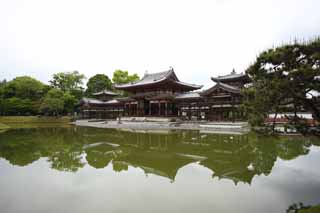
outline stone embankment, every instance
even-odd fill
[[[168,130],[172,129],[172,130],[176,129],[187,130],[198,130],[224,132],[228,133],[229,132],[233,134],[236,133],[244,133],[249,131],[248,123],[244,122],[181,122],[159,121],[151,121],[121,120],[120,122],[116,120],[77,120],[72,124],[79,126],[93,127],[100,128],[111,128],[122,129],[145,130]]]

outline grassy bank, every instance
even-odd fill
[[[0,116],[0,131],[4,131],[10,128],[16,129],[17,128],[40,128],[57,127],[68,126],[71,121],[72,121],[72,117],[68,116],[58,117],[38,116]]]
[[[0,124],[0,130],[4,130],[10,128],[8,125],[1,123]]]
[[[60,117],[56,117],[38,116],[0,116],[0,123],[9,125],[13,123],[68,123],[72,121],[72,117],[66,116]]]
[[[311,208],[303,210],[300,210],[299,213],[319,213],[320,211],[320,205],[316,206],[315,206]]]

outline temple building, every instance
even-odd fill
[[[179,115],[188,119],[202,120],[225,121],[239,121],[245,119],[245,115],[240,109],[240,105],[242,100],[241,93],[240,94],[242,88],[251,81],[247,75],[242,73],[238,74],[233,70],[230,74],[211,78],[215,83],[215,85],[208,89],[200,92],[183,94],[177,96],[176,99],[178,105],[179,111]]]
[[[245,74],[241,73],[237,74],[234,70],[228,75],[220,76],[211,78],[216,84],[209,89],[202,92],[201,94],[206,104],[210,109],[207,116],[207,120],[230,121],[235,121],[242,120],[246,117],[240,109],[240,105],[242,101],[241,89],[247,84],[251,82],[251,79]]]
[[[129,98],[123,99],[120,101],[124,103],[124,116],[160,116],[158,117],[167,116],[178,116],[178,109],[175,100],[176,96],[182,94],[195,90],[202,88],[202,86],[183,82],[179,81],[172,67],[169,71],[162,72],[150,74],[146,73],[141,80],[131,83],[119,85],[115,85],[116,89],[125,91],[130,94]]]
[[[79,104],[79,109],[81,118],[87,119],[94,118],[99,118],[103,119],[112,118],[116,118],[122,113],[123,109],[122,103],[120,102],[116,99],[114,99],[120,95],[118,94],[108,90],[103,90],[103,91],[91,94],[95,97],[93,98],[82,98]]]
[[[114,89],[126,92],[129,97],[122,97],[118,94],[107,90],[92,94],[96,98],[83,98],[80,104],[81,118],[115,118],[119,116],[126,117],[176,117],[187,120],[201,120],[224,121],[240,121],[245,119],[244,113],[240,110],[240,106],[242,98],[241,93],[241,89],[248,83],[250,83],[250,78],[245,74],[241,73],[237,73],[233,70],[230,74],[211,78],[215,85],[206,90],[199,91],[203,86],[182,82],[178,79],[172,67],[170,70],[162,72],[149,74],[147,73],[138,81],[130,83],[118,85],[114,85]]]

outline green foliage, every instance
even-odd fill
[[[309,207],[300,210],[297,212],[302,213],[319,213],[320,211],[320,205],[315,206],[311,207],[307,208]]]
[[[81,87],[84,76],[76,71],[68,73],[58,73],[53,76],[53,80],[51,82],[52,86],[46,85],[35,79],[27,76],[18,77],[8,82],[6,80],[0,81],[0,115],[37,115],[39,112],[52,115],[55,114],[55,115],[63,113],[70,113],[74,111],[75,106],[79,99],[83,97],[83,88]]]
[[[39,81],[30,77],[26,76],[21,76],[23,77],[18,77],[9,82],[3,81],[0,84],[0,114],[2,115],[6,114],[7,115],[26,115],[37,114],[39,107],[40,100],[43,95],[45,91],[45,85]]]
[[[53,88],[52,89],[48,91],[48,92],[44,98],[40,108],[41,113],[52,115],[58,115],[64,112],[65,113],[72,113],[77,102],[77,98],[74,96],[69,92],[64,92],[59,89]]]
[[[129,75],[128,72],[129,71],[115,70],[113,74],[113,78],[112,79],[115,84],[123,84],[138,81],[140,79],[138,75],[136,73],[132,75]],[[123,91],[118,91],[119,94],[122,94],[122,96],[128,96],[128,93]]]
[[[53,80],[50,81],[50,82],[53,87],[61,89],[64,92],[68,92],[66,91],[73,93],[74,91],[81,90],[79,91],[83,90],[82,85],[83,85],[83,81],[85,78],[85,76],[77,71],[72,71],[74,72],[63,72],[57,73],[53,75]]]
[[[2,79],[4,80],[0,81],[0,87],[6,84],[7,80],[6,82],[6,79]]]
[[[36,114],[38,110],[37,106],[34,102],[29,99],[23,99],[15,97],[11,97],[13,98],[8,98],[3,100],[1,104],[2,105],[1,107],[3,111],[4,112],[8,115],[29,115]]]
[[[243,93],[245,97],[244,108],[248,115],[250,123],[254,126],[263,125],[263,119],[267,114],[272,113],[291,112],[295,113],[301,110],[306,110],[311,112],[316,120],[320,121],[319,97],[314,96],[314,92],[320,92],[320,78],[316,76],[320,76],[320,39],[303,44],[297,43],[283,46],[265,51],[258,56],[255,63],[248,68],[246,72],[253,79],[253,87],[244,90]]]
[[[41,112],[45,114],[58,115],[63,112],[64,106],[64,102],[63,97],[64,95],[62,91],[58,89],[54,88],[50,90],[49,90],[42,103],[40,109]]]
[[[138,75],[136,73],[132,75],[129,75],[128,72],[129,71],[115,70],[113,74],[113,78],[112,79],[115,84],[124,84],[126,83],[138,81],[140,79]]]
[[[48,98],[44,101],[42,109],[42,112],[48,112],[53,113],[55,110],[55,113],[61,113],[61,111],[67,113],[73,112],[76,104],[83,96],[84,94],[82,84],[83,86],[83,81],[85,78],[85,76],[77,71],[72,71],[74,72],[63,72],[57,73],[53,75],[53,80],[50,81],[51,85],[52,86],[57,89],[59,89],[62,93],[59,101],[54,98]],[[48,107],[51,105],[53,108],[54,104],[56,110],[51,109],[50,111]],[[63,109],[61,109],[61,105],[63,105]]]
[[[37,80],[27,76],[23,76],[21,77],[17,77],[11,81],[5,83],[2,90],[3,90],[3,97],[6,98],[16,97],[17,98],[35,100],[39,100],[43,94],[44,84]]]
[[[90,78],[87,84],[87,88],[86,93],[87,96],[91,96],[93,94],[91,93],[99,92],[106,89],[111,90],[112,90],[112,83],[108,76],[103,74],[96,74],[96,75]]]
[[[77,98],[70,93],[69,92],[65,92],[63,95],[64,106],[64,110],[66,113],[70,113],[74,112],[74,108],[77,102]]]

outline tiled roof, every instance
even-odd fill
[[[162,81],[163,80],[167,78],[171,74],[171,70],[167,71],[150,74],[145,74],[143,78],[138,81],[130,83],[118,85],[115,85],[116,88],[119,88],[128,87],[142,85],[151,84]]]
[[[149,74],[145,74],[143,78],[140,80],[135,82],[124,84],[119,85],[115,85],[115,88],[120,89],[121,89],[140,86],[149,85],[161,82],[167,79],[172,78],[172,80],[181,85],[191,87],[195,89],[198,89],[202,87],[198,85],[186,83],[184,82],[180,82],[174,72],[173,69],[170,69],[170,70],[162,72],[155,73]]]
[[[104,102],[100,100],[91,98],[87,98],[85,97],[83,98],[82,98],[80,102],[87,104],[104,104]]]
[[[234,80],[243,79],[247,81],[248,82],[250,82],[250,79],[247,74],[243,73],[237,73],[234,71],[233,70],[230,74],[222,76],[215,77],[211,77],[211,79],[215,82],[229,82]]]
[[[118,100],[114,99],[112,100],[106,101],[105,104],[116,104],[120,103]]]
[[[232,93],[238,93],[238,94],[240,93],[240,89],[237,87],[229,85],[224,83],[218,82],[218,83],[209,89],[202,92],[202,95],[207,95],[214,91],[215,90],[219,88],[221,88]]]
[[[93,93],[94,96],[102,95],[103,94],[113,96],[118,96],[119,94],[113,92],[108,90],[104,90],[99,92]]]
[[[107,101],[104,101],[106,102],[97,99],[91,98],[87,98],[85,97],[81,99],[80,103],[89,104],[101,105],[116,104],[120,103],[121,102],[115,99]]]
[[[232,73],[230,74],[222,76],[219,76],[214,79],[218,79],[221,80],[228,79],[232,79],[242,77],[246,75],[247,74],[241,73]]]
[[[222,83],[217,83],[221,85],[221,87],[222,87],[229,90],[239,93],[240,93],[240,89],[237,87]]]

